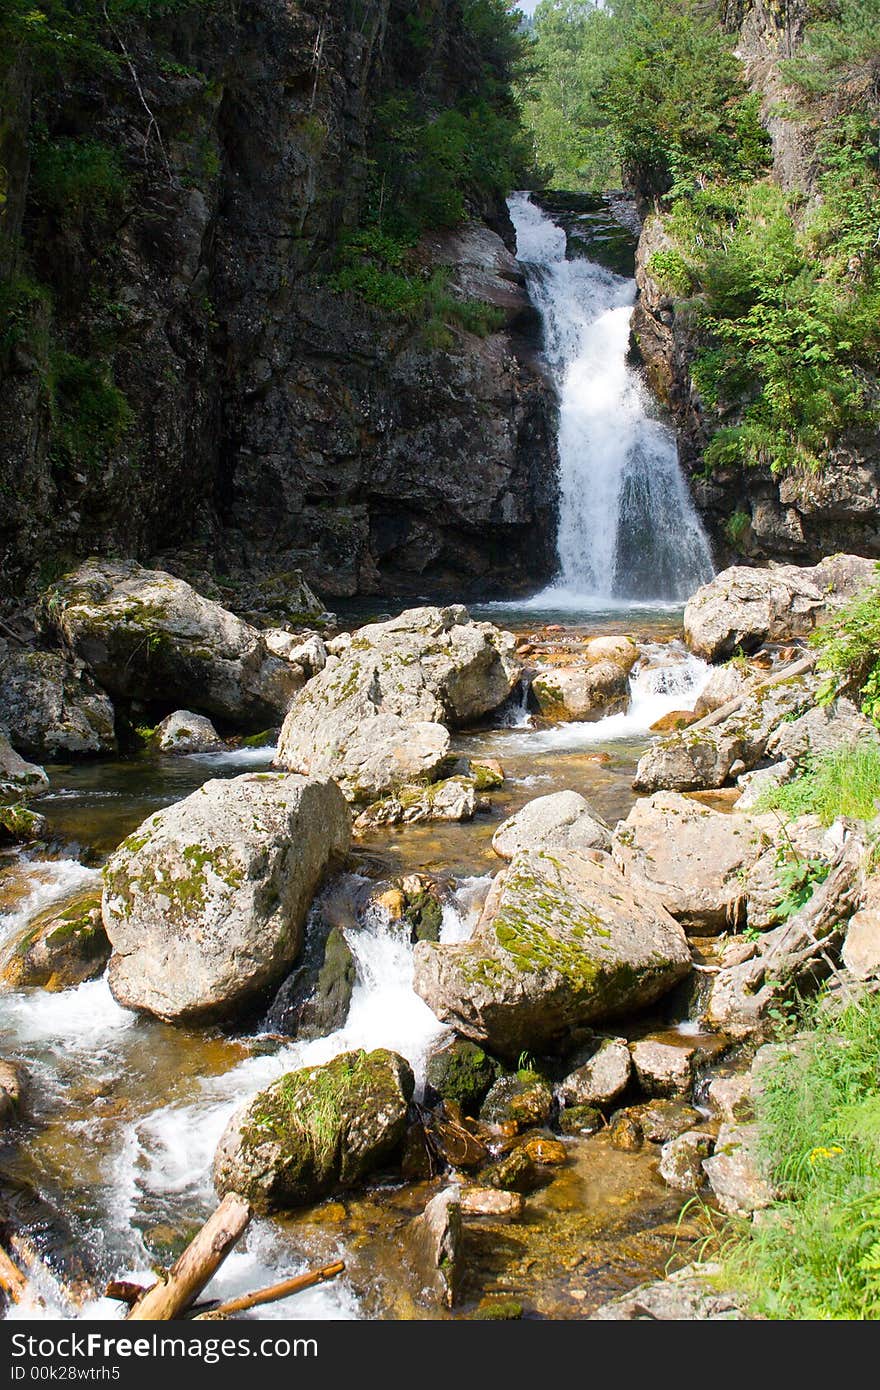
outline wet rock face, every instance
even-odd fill
[[[300,950],[304,921],[324,872],[347,852],[350,835],[349,812],[336,784],[281,774],[250,774],[227,781],[209,781],[197,792],[148,819],[110,858],[104,872],[103,920],[113,948],[109,974],[111,990],[120,1003],[171,1022],[214,1021],[236,1017],[286,974]]]
[[[503,206],[476,209],[489,219],[427,240],[425,267],[449,266],[451,288],[498,306],[506,321],[484,339],[454,327],[442,346],[432,346],[419,326],[332,291],[339,238],[361,222],[374,111],[389,93],[410,85],[417,105],[441,109],[473,94],[474,40],[456,0],[433,5],[426,47],[413,48],[408,7],[393,0],[366,0],[355,7],[316,0],[257,0],[242,10],[198,6],[158,20],[127,16],[126,42],[164,141],[144,143],[144,111],[132,83],[55,84],[49,111],[38,103],[33,120],[48,119],[51,134],[88,136],[116,150],[131,185],[127,201],[104,225],[95,217],[71,228],[52,217],[49,235],[28,178],[30,84],[21,73],[11,150],[4,150],[12,242],[24,225],[35,270],[52,292],[59,342],[101,335],[111,377],[126,396],[134,421],[98,465],[52,462],[50,407],[38,355],[23,348],[6,363],[0,401],[0,483],[11,504],[0,518],[0,573],[11,586],[49,556],[95,552],[147,556],[198,539],[226,570],[302,567],[321,593],[461,589],[461,575],[482,589],[532,585],[554,568],[555,399],[534,351],[522,276],[497,228],[512,240]],[[38,305],[33,337],[46,328],[47,310]],[[0,233],[0,265],[11,252]]]
[[[21,800],[33,798],[48,788],[49,780],[43,768],[26,761],[15,751],[0,729],[0,796]]]
[[[214,1184],[220,1196],[232,1190],[245,1196],[259,1212],[303,1206],[337,1188],[353,1188],[394,1155],[404,1138],[408,1105],[415,1086],[410,1066],[396,1054],[382,1049],[372,1052],[343,1053],[325,1065],[290,1073],[257,1095],[232,1118],[218,1146],[214,1163]]]
[[[653,1003],[689,972],[692,959],[681,927],[659,906],[635,896],[608,856],[587,857],[571,852],[519,852],[495,881],[473,938],[457,946],[421,943],[416,947],[414,987],[439,1017],[503,1057],[517,1058],[522,1051],[570,1050],[579,1028]]]
[[[24,755],[57,759],[69,755],[109,754],[115,751],[114,710],[110,700],[81,667],[66,660],[57,652],[10,650],[0,662],[0,725],[5,727],[13,745]]]
[[[166,704],[181,700],[243,727],[262,727],[281,718],[303,678],[296,668],[269,653],[259,631],[166,572],[146,569],[132,561],[118,562],[91,559],[51,587],[40,599],[37,624],[43,634],[58,641],[68,656],[84,664],[107,691],[116,696]]]
[[[471,721],[496,708],[507,698],[519,678],[521,669],[514,656],[515,638],[490,624],[473,622],[463,607],[409,609],[397,618],[360,629],[347,649],[308,684],[290,706],[279,740],[277,762],[284,767],[314,775],[334,777],[350,801],[367,803],[418,779],[434,781],[450,752],[448,725]]]
[[[5,947],[0,962],[0,980],[12,987],[42,986],[53,991],[66,989],[103,975],[111,949],[102,921],[100,889],[77,894],[62,903],[53,905],[38,915],[17,938]]]

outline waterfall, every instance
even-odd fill
[[[524,193],[515,193],[508,202],[517,237],[517,253],[527,276],[530,295],[543,318],[545,354],[559,392],[560,513],[558,539],[559,577],[540,600],[560,606],[593,606],[598,601],[620,600],[644,603],[684,600],[713,574],[709,545],[681,474],[673,431],[650,413],[649,398],[637,373],[627,363],[629,328],[636,288],[635,283],[585,258],[566,260],[566,233]]]

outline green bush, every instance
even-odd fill
[[[859,700],[863,711],[880,726],[880,586],[873,586],[857,595],[849,601],[811,636],[811,645],[819,651],[818,668],[831,676],[827,690],[828,697],[838,688],[850,689]]]
[[[755,1314],[774,1319],[880,1319],[880,996],[866,996],[835,1014],[827,1009],[814,1012],[811,1036],[782,1051],[780,1057],[763,1071],[755,1106],[761,1153],[781,1198],[757,1221],[731,1226],[721,1247],[725,1281],[745,1293]]]
[[[127,181],[116,152],[101,141],[58,138],[38,145],[34,153],[32,168],[32,187],[37,200],[42,207],[57,212],[64,220],[81,221],[85,216],[98,217],[106,215],[109,210],[123,206],[127,191]]]

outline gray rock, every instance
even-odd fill
[[[333,918],[331,889],[317,900],[308,917],[302,949],[292,972],[282,983],[261,1022],[259,1031],[282,1034],[302,1040],[326,1036],[344,1025],[347,1018],[356,977],[356,967],[343,930]]]
[[[688,1265],[664,1279],[622,1295],[599,1307],[589,1316],[594,1320],[677,1320],[698,1321],[721,1320],[744,1320],[745,1316],[735,1296],[726,1291],[720,1293],[713,1282],[720,1272],[720,1265]]]
[[[629,882],[654,892],[667,910],[689,930],[707,934],[736,926],[745,913],[744,875],[762,854],[769,839],[763,824],[741,815],[720,813],[676,792],[660,792],[636,802],[627,819],[615,828],[611,856]]]
[[[771,733],[787,718],[797,716],[812,706],[819,681],[815,675],[808,674],[786,680],[747,696],[740,708],[719,724],[708,728],[688,728],[655,742],[638,763],[633,785],[636,790],[652,792],[661,789],[684,791],[719,788],[730,778],[753,768],[763,759]]]
[[[43,768],[25,761],[12,747],[4,734],[0,730],[0,796],[18,800],[31,798],[46,790],[49,784],[49,779]]]
[[[553,1094],[548,1084],[539,1076],[533,1073],[523,1072],[500,1077],[491,1087],[480,1109],[480,1120],[488,1124],[514,1123],[523,1126],[547,1124],[553,1109]]]
[[[356,833],[362,833],[384,825],[411,824],[434,822],[459,822],[471,820],[477,811],[478,803],[474,779],[456,776],[426,785],[411,785],[399,787],[393,794],[373,803],[358,815],[353,826]]]
[[[419,944],[416,948],[414,986],[439,1017],[502,1056],[515,1058],[525,1049],[539,1054],[545,1048],[571,1047],[573,1030],[653,1003],[691,970],[690,953],[681,927],[658,905],[640,901],[607,856],[597,856],[598,862],[570,851],[556,854],[520,852],[496,878],[474,936],[467,943],[452,945]]]
[[[611,830],[591,809],[584,797],[573,791],[562,791],[533,799],[501,824],[493,836],[492,847],[501,858],[510,859],[521,850],[576,851],[609,850],[611,842]]]
[[[838,698],[829,704],[812,707],[795,720],[782,723],[772,732],[766,743],[765,755],[774,759],[798,763],[808,756],[817,757],[844,747],[850,748],[858,744],[880,745],[880,732],[874,724],[858,711],[853,703],[845,698]]]
[[[414,1078],[406,1061],[395,1053],[383,1050],[342,1054],[326,1064],[289,1073],[252,1098],[230,1121],[215,1153],[213,1177],[219,1195],[234,1191],[246,1197],[258,1211],[263,1212],[306,1205],[334,1190],[354,1187],[392,1158],[404,1139],[408,1106],[414,1090]]]
[[[448,725],[461,725],[500,706],[520,677],[520,667],[514,656],[515,638],[490,624],[472,622],[464,608],[415,608],[388,622],[371,624],[359,630],[345,652],[307,685],[292,703],[281,733],[276,760],[281,766],[315,775],[333,776],[351,802],[372,802],[407,783],[435,779],[450,751]]]
[[[789,892],[784,880],[790,871],[815,862],[830,860],[835,856],[835,846],[818,817],[807,816],[783,823],[773,813],[754,818],[754,823],[763,827],[766,849],[744,870],[742,886],[745,899],[747,924],[750,928],[765,931],[783,921],[787,911],[780,910]]]
[[[727,1125],[731,1125],[751,1118],[752,1110],[752,1077],[749,1071],[726,1076],[717,1076],[712,1079],[707,1092],[708,1103]]]
[[[680,1043],[671,1043],[648,1037],[631,1044],[632,1060],[639,1084],[647,1094],[661,1097],[684,1096],[690,1092],[693,1079],[693,1067],[697,1050],[683,1039]]]
[[[329,866],[348,851],[351,818],[336,784],[282,774],[255,773],[228,780],[212,780],[184,800],[150,817],[113,855],[104,870],[103,918],[113,947],[109,986],[120,1003],[175,1023],[233,1018],[286,975],[300,950],[303,925],[317,886]]]
[[[157,727],[154,736],[155,745],[162,753],[182,755],[222,750],[224,744],[210,720],[206,717],[188,710],[179,710],[167,716]]]
[[[695,1192],[704,1184],[703,1160],[709,1156],[712,1146],[711,1138],[705,1133],[697,1131],[687,1131],[663,1145],[659,1165],[659,1173],[667,1185],[681,1191]]]
[[[19,1117],[26,1092],[26,1081],[24,1072],[20,1064],[0,1058],[0,1130],[9,1126]]]
[[[783,785],[792,779],[796,772],[795,764],[787,760],[782,760],[769,766],[743,774],[737,778],[737,786],[743,789],[735,805],[736,812],[747,812],[753,810],[760,802],[766,793],[773,788]]]
[[[49,826],[46,818],[18,802],[8,804],[0,804],[0,844],[13,843],[25,843],[47,838],[49,831]]]
[[[684,609],[685,640],[692,651],[710,661],[733,654],[737,648],[751,652],[766,641],[785,641],[808,634],[824,617],[856,593],[876,580],[876,562],[854,556],[837,556],[810,568],[776,564],[764,569],[732,566],[696,592]]]
[[[449,1309],[456,1303],[463,1270],[462,1215],[458,1187],[449,1187],[431,1199],[422,1214],[409,1223],[403,1233],[405,1254],[414,1272],[420,1300]]]
[[[680,1099],[657,1098],[635,1108],[633,1112],[641,1126],[644,1137],[652,1142],[664,1144],[693,1128],[700,1123],[700,1114],[689,1104]]]
[[[301,681],[293,667],[270,653],[259,631],[168,573],[143,568],[132,561],[112,561],[92,558],[53,585],[40,599],[37,612],[39,631],[56,639],[71,658],[81,662],[111,695],[153,702],[189,704],[237,725],[263,727],[281,719]]]
[[[703,1161],[703,1168],[717,1202],[723,1211],[732,1216],[747,1216],[770,1205],[774,1198],[773,1188],[764,1173],[758,1154],[758,1132],[756,1126],[747,1124],[724,1124],[718,1132],[713,1156]]]
[[[0,726],[4,727],[13,745],[24,755],[55,759],[69,755],[105,754],[115,751],[114,710],[109,698],[79,665],[69,661],[56,652],[10,650],[0,663]]]
[[[579,721],[591,721],[625,710],[629,696],[628,674],[629,668],[608,660],[603,660],[584,666],[557,666],[540,672],[532,681],[530,692],[541,714],[548,719]]]
[[[694,704],[694,714],[700,718],[718,709],[729,701],[744,693],[747,686],[754,677],[749,673],[745,673],[736,663],[727,663],[713,669],[708,681]]]
[[[609,1104],[619,1097],[629,1084],[632,1068],[630,1053],[625,1039],[606,1038],[602,1040],[587,1061],[568,1074],[556,1089],[561,1103],[566,1106],[587,1105],[600,1106]]]
[[[857,980],[865,981],[880,978],[880,877],[872,875],[865,884],[858,909],[849,920],[842,951],[842,958],[846,967]]]

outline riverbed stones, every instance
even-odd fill
[[[111,948],[102,920],[100,887],[79,892],[39,913],[17,938],[5,946],[0,964],[0,979],[10,987],[42,987],[52,991],[67,989],[103,975]]]
[[[666,1097],[686,1096],[690,1091],[693,1079],[693,1066],[698,1051],[682,1039],[681,1043],[672,1043],[649,1036],[632,1044],[630,1049],[635,1072],[640,1086],[648,1095]]]
[[[542,1125],[547,1123],[553,1110],[553,1092],[548,1084],[539,1075],[526,1071],[500,1077],[491,1087],[480,1109],[480,1120],[484,1123],[494,1125],[514,1124],[518,1126]]]
[[[468,1216],[484,1216],[496,1219],[517,1220],[523,1213],[525,1206],[523,1194],[490,1187],[466,1186],[460,1189],[460,1206],[462,1214]]]
[[[496,877],[474,935],[469,942],[451,945],[421,943],[416,947],[414,986],[438,1017],[503,1057],[517,1058],[525,1049],[539,1055],[544,1049],[569,1051],[589,1024],[652,1004],[690,971],[691,957],[682,928],[659,904],[639,900],[608,856],[523,851]]]
[[[298,955],[306,915],[322,876],[349,848],[351,816],[335,783],[279,773],[253,773],[228,780],[211,780],[182,801],[150,817],[112,856],[104,871],[103,920],[113,947],[109,976],[111,989],[120,1004],[172,1022],[217,1021],[233,1018],[284,977]]]
[[[221,751],[224,745],[212,722],[207,717],[188,710],[178,710],[169,715],[157,726],[153,738],[154,745],[161,753],[173,755],[185,755]]]
[[[5,735],[0,730],[0,797],[17,800],[26,800],[36,796],[48,788],[49,779],[43,768],[26,761],[14,750]]]
[[[609,850],[611,843],[611,831],[603,820],[593,812],[585,798],[574,791],[562,791],[533,799],[501,824],[493,835],[492,846],[498,856],[510,860],[520,851]]]
[[[596,720],[625,710],[628,702],[628,668],[607,659],[586,665],[557,666],[540,672],[534,677],[530,689],[531,696],[543,716],[548,719],[580,722]]]
[[[423,785],[407,785],[399,787],[394,793],[371,804],[357,816],[353,828],[358,835],[384,826],[438,822],[462,822],[472,820],[479,806],[474,779],[463,776],[455,776]]]
[[[495,709],[509,696],[522,671],[514,655],[515,638],[490,624],[473,622],[463,607],[409,609],[395,619],[362,627],[339,659],[310,681],[293,701],[281,732],[277,756],[280,766],[314,775],[334,777],[348,799],[356,803],[373,802],[406,784],[436,780],[451,748],[447,725],[460,726]]]
[[[610,1104],[624,1092],[629,1083],[632,1071],[631,1057],[625,1038],[605,1038],[595,1046],[587,1060],[572,1070],[557,1087],[557,1095],[563,1106],[602,1106]]]
[[[429,1054],[426,1069],[426,1083],[441,1099],[458,1104],[464,1114],[474,1114],[502,1072],[501,1065],[473,1041],[451,1035]]]
[[[721,1272],[720,1266],[694,1264],[686,1267],[659,1281],[641,1286],[602,1305],[589,1316],[593,1320],[626,1320],[675,1321],[744,1320],[746,1316],[734,1295],[726,1291],[718,1292],[717,1277]]]
[[[220,717],[234,725],[259,729],[280,721],[303,678],[292,665],[270,653],[259,631],[216,603],[197,593],[190,585],[163,571],[146,569],[134,562],[92,558],[49,588],[38,603],[37,618],[40,633],[57,641],[68,658],[83,663],[101,687],[117,698],[129,698],[172,706],[177,704]]]
[[[771,733],[786,720],[796,718],[813,705],[819,681],[814,674],[808,673],[782,680],[747,695],[740,707],[719,724],[709,727],[694,726],[655,741],[639,761],[633,783],[635,790],[647,792],[662,790],[688,791],[720,788],[730,779],[753,768],[764,758]]]
[[[326,1064],[289,1073],[252,1098],[230,1121],[216,1151],[213,1173],[217,1193],[237,1192],[249,1200],[257,1211],[264,1212],[307,1205],[335,1190],[355,1187],[374,1171],[392,1159],[405,1137],[408,1106],[414,1092],[414,1079],[407,1061],[391,1051],[381,1050],[343,1053]]]
[[[733,655],[737,648],[750,653],[766,641],[779,642],[807,635],[824,617],[877,579],[876,562],[856,556],[836,555],[806,569],[791,565],[772,565],[765,569],[735,566],[723,571],[691,597],[684,612],[685,641],[694,653],[712,661]]]
[[[660,792],[636,802],[626,820],[617,825],[612,842],[612,857],[631,885],[643,887],[657,894],[664,907],[689,931],[708,935],[736,925],[745,915],[744,876],[765,851],[769,838],[763,825],[742,815],[720,813],[676,792]]]
[[[668,1186],[680,1191],[695,1192],[705,1183],[703,1160],[711,1154],[712,1140],[705,1132],[690,1130],[663,1144],[658,1169],[659,1173]]]
[[[424,1302],[451,1310],[457,1300],[463,1269],[463,1233],[460,1194],[457,1186],[450,1186],[429,1200],[423,1213],[410,1222],[403,1232],[405,1255],[414,1272],[419,1298]]]
[[[69,756],[108,754],[116,750],[114,707],[109,698],[94,682],[80,664],[66,660],[59,652],[36,650],[9,650],[0,663],[0,724],[17,750],[27,756],[59,760]]]
[[[700,1113],[682,1099],[656,1098],[636,1108],[636,1112],[645,1138],[654,1143],[665,1144],[697,1125],[700,1121]]]

